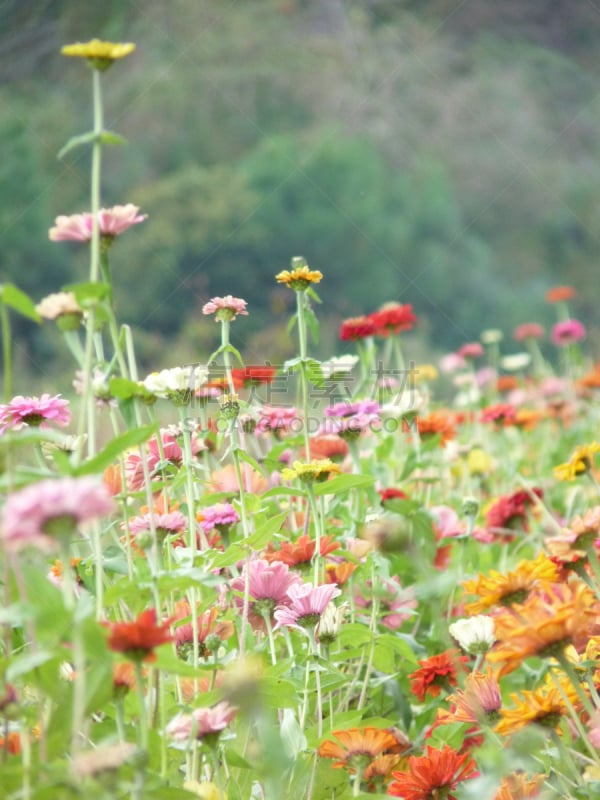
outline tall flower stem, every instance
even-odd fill
[[[3,372],[4,394],[5,403],[9,403],[12,396],[12,364],[11,341],[11,333],[9,313],[6,305],[0,298],[0,314],[3,349]]]
[[[296,291],[297,309],[297,317],[300,352],[300,374],[303,418],[304,422],[303,428],[304,440],[304,447],[307,461],[310,461],[310,447],[308,407],[309,382],[307,368],[307,337],[306,318],[305,314],[307,301],[306,296],[306,290]]]
[[[90,246],[90,282],[95,283],[99,281],[100,265],[100,236],[98,215],[100,210],[102,145],[101,136],[103,129],[103,112],[100,70],[93,69],[93,131],[95,136],[92,148],[91,181],[90,197],[91,203],[92,226]],[[86,319],[86,338],[83,371],[83,385],[80,417],[78,431],[79,439],[76,456],[79,462],[83,454],[83,434],[87,427],[87,452],[89,457],[94,456],[96,448],[95,407],[93,393],[92,371],[94,337],[96,326],[96,313],[93,305]]]
[[[316,586],[320,583],[321,573],[321,544],[323,533],[322,518],[317,503],[312,483],[307,483],[306,486],[311,513],[314,521],[315,537],[315,548],[313,556],[314,564],[314,585]]]

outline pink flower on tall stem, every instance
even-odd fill
[[[151,477],[163,460],[176,468],[180,467],[183,460],[183,450],[175,437],[161,430],[162,454],[157,438],[153,437],[146,445],[148,469]],[[138,491],[144,485],[144,474],[142,458],[139,452],[133,452],[128,455],[125,464],[125,471],[128,491]],[[192,435],[191,444],[192,455],[195,456],[206,448],[203,442],[196,437]]]
[[[260,627],[263,615],[272,616],[276,606],[286,606],[291,602],[287,593],[291,586],[303,583],[297,574],[290,571],[288,565],[280,561],[270,562],[265,559],[254,559],[249,562],[248,568],[249,578],[249,594],[253,601],[250,606],[251,621],[254,627]],[[245,565],[241,576],[234,578],[231,582],[231,589],[240,593],[244,592],[247,569]],[[235,601],[240,609],[243,605],[243,600],[241,596],[236,596]]]
[[[179,714],[167,725],[166,734],[177,742],[184,743],[196,739],[202,739],[206,737],[217,736],[230,724],[237,714],[237,709],[225,701],[221,701],[212,707],[194,709],[191,714]]]
[[[514,328],[513,337],[516,341],[521,341],[529,339],[541,339],[544,335],[544,328],[539,324],[535,322],[531,322],[527,323],[524,323]]]
[[[456,354],[461,357],[465,359],[474,359],[483,356],[484,350],[481,344],[477,342],[471,342],[463,345],[457,350]]]
[[[3,511],[2,538],[7,549],[17,551],[28,546],[34,546],[44,550],[52,550],[58,537],[74,533],[80,525],[92,519],[111,513],[114,509],[113,501],[107,487],[92,477],[49,479],[30,485],[18,492],[9,496]]]
[[[300,419],[297,411],[295,407],[280,406],[282,407],[263,405],[259,410],[260,416],[255,428],[255,433],[265,433],[270,431],[279,433],[283,435],[292,430],[297,433],[300,429]]]
[[[165,536],[184,532],[187,526],[187,517],[181,511],[173,511],[165,514],[153,513],[147,513],[143,515],[132,518],[129,522],[129,529],[131,533],[136,534],[145,531],[151,530],[152,523],[154,523],[154,528],[160,534],[162,532]]]
[[[123,206],[119,205],[108,209],[101,209],[98,213],[98,228],[101,236],[113,238],[121,234],[131,227],[144,221],[148,216],[139,214],[139,207],[132,204],[127,204]],[[87,242],[91,240],[93,227],[93,215],[88,212],[68,216],[62,215],[55,218],[55,226],[50,229],[49,235],[50,241],[76,241]]]
[[[552,329],[552,342],[557,346],[561,346],[573,344],[582,341],[586,335],[586,330],[583,324],[577,320],[573,319],[569,319],[555,324]]]
[[[287,591],[289,606],[280,606],[274,611],[274,616],[277,621],[277,627],[286,626],[314,627],[329,604],[333,599],[341,594],[341,590],[334,584],[329,584],[313,587],[312,583],[293,584]]]
[[[62,427],[68,425],[71,419],[71,414],[68,401],[63,399],[58,395],[52,397],[48,394],[44,394],[40,397],[33,397],[15,396],[7,405],[0,405],[0,435],[9,430],[19,430],[25,426],[48,428],[50,422]]]
[[[245,300],[228,295],[223,297],[217,297],[213,298],[203,306],[202,313],[206,315],[215,314],[215,321],[223,322],[224,321],[231,321],[235,319],[237,315],[247,315],[246,306],[247,304]]]
[[[226,503],[219,503],[206,507],[201,510],[201,514],[203,518],[200,523],[205,533],[211,532],[214,528],[227,527],[240,521],[239,514],[231,504]]]

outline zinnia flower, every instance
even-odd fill
[[[399,743],[398,739],[389,729],[380,729],[373,727],[353,728],[346,730],[334,730],[331,734],[334,738],[323,741],[318,749],[319,755],[324,758],[334,759],[333,768],[339,768],[350,767],[351,771],[355,771],[356,767],[364,766],[366,762],[370,761],[389,750],[397,748]]]
[[[202,519],[200,523],[205,533],[212,531],[215,527],[220,530],[224,528],[228,528],[232,525],[238,523],[240,520],[239,514],[230,503],[219,503],[206,507],[201,510]]]
[[[288,565],[282,561],[274,561],[270,562],[265,559],[252,559],[247,566],[245,565],[241,575],[231,581],[231,589],[241,594],[245,590],[246,573],[249,572],[249,594],[252,599],[250,612],[258,618],[254,621],[258,624],[264,615],[272,617],[275,607],[288,604],[290,600],[287,594],[288,590],[291,586],[302,582],[300,576],[295,573],[290,572]],[[240,608],[243,604],[241,596],[236,598],[236,603]]]
[[[98,213],[98,228],[100,236],[112,239],[126,231],[131,227],[144,221],[148,216],[139,214],[139,207],[132,204],[127,204],[123,206],[118,205],[108,209],[101,209]],[[55,226],[49,230],[49,237],[51,241],[76,241],[87,242],[91,240],[93,229],[93,215],[88,212],[67,216],[58,216],[55,220]]]
[[[197,616],[195,623],[199,654],[202,658],[208,656],[215,647],[209,640],[210,648],[207,643],[208,636],[214,636],[216,645],[232,636],[234,631],[233,623],[229,620],[217,621],[217,617],[220,609],[214,606]],[[182,655],[182,647],[190,644],[193,648],[194,632],[194,622],[189,622],[175,628],[175,639],[179,654]],[[175,608],[175,615],[177,619],[184,619],[192,614],[188,601],[180,601]]]
[[[484,350],[482,346],[479,342],[471,342],[463,345],[459,348],[456,354],[464,359],[471,360],[480,357],[484,355]]]
[[[528,778],[525,773],[519,772],[515,772],[503,778],[500,786],[493,800],[530,800],[539,797],[544,782],[547,776],[542,774]]]
[[[304,258],[300,257],[293,257],[291,263],[292,271],[285,270],[278,273],[275,277],[277,282],[282,283],[296,291],[304,291],[312,284],[318,283],[322,280],[323,276],[321,272],[317,270],[310,270]]]
[[[552,342],[557,346],[570,345],[581,341],[585,338],[586,334],[585,326],[579,321],[574,319],[571,319],[556,323],[553,327],[551,336]]]
[[[297,478],[304,483],[322,482],[328,479],[332,475],[337,474],[341,472],[341,467],[329,459],[322,459],[320,460],[315,460],[305,463],[295,461],[292,468],[286,468],[282,470],[281,475],[284,480],[293,480]]]
[[[554,468],[554,478],[560,481],[573,480],[579,476],[588,472],[593,468],[593,462],[595,454],[600,450],[600,445],[595,442],[577,446],[575,450],[570,457],[568,462],[559,465]]]
[[[208,368],[198,365],[186,365],[188,366],[166,369],[152,373],[144,379],[143,384],[147,391],[156,396],[176,401],[189,402],[192,396],[205,384],[208,377]]]
[[[54,320],[62,320],[61,325],[62,329],[76,329],[80,325],[83,314],[83,310],[79,304],[73,292],[58,292],[46,296],[35,307],[37,312],[43,319]]]
[[[28,546],[34,546],[46,550],[52,549],[55,544],[55,537],[74,533],[78,526],[94,518],[109,514],[113,511],[114,505],[107,487],[92,477],[67,477],[56,479],[48,479],[32,484],[8,497],[3,512],[2,538],[6,547],[13,550],[18,550]]]
[[[406,800],[435,800],[442,797],[446,800],[456,800],[456,796],[450,793],[461,781],[478,776],[475,761],[471,758],[468,752],[461,755],[446,744],[441,751],[428,746],[424,756],[409,756],[408,771],[392,773],[395,779],[388,788],[388,793],[393,796],[398,796]]]
[[[391,302],[385,304],[377,311],[370,314],[369,317],[374,323],[376,330],[376,335],[387,337],[391,334],[397,334],[403,331],[411,330],[417,322],[417,318],[410,304],[403,305],[399,303]]]
[[[544,329],[540,324],[533,322],[524,323],[516,327],[513,332],[513,338],[517,341],[521,341],[529,339],[541,339],[544,335]]]
[[[248,315],[246,308],[247,302],[240,298],[236,298],[230,295],[222,297],[214,297],[202,307],[202,313],[206,315],[215,314],[215,321],[221,322],[234,320],[237,315]]]
[[[343,321],[340,328],[339,336],[342,341],[363,339],[374,336],[377,332],[375,322],[369,317],[363,315],[358,317],[348,319]]]
[[[33,397],[15,396],[7,405],[0,405],[0,436],[8,430],[19,430],[25,426],[48,428],[50,422],[62,427],[68,425],[71,419],[71,413],[69,409],[69,402],[58,395],[52,397],[48,394],[44,394],[40,397]]]
[[[545,298],[548,303],[552,303],[564,302],[573,298],[576,294],[576,290],[570,286],[558,286],[550,288],[546,293]]]
[[[466,619],[458,620],[449,626],[449,632],[463,650],[470,654],[485,653],[491,648],[495,641],[494,624],[493,618],[483,615],[477,615]]]
[[[166,726],[166,733],[177,742],[185,743],[193,739],[207,739],[209,742],[216,739],[235,717],[237,713],[237,709],[224,700],[211,707],[194,709],[191,714],[179,714]]]
[[[277,627],[289,626],[314,627],[319,621],[321,615],[333,599],[341,594],[341,590],[334,584],[329,584],[313,587],[312,582],[303,584],[293,584],[287,591],[289,606],[280,606],[274,611],[274,616],[277,621]]]
[[[115,43],[94,39],[86,43],[77,43],[66,45],[61,48],[61,53],[65,56],[86,58],[94,68],[103,71],[110,67],[115,60],[119,60],[125,58],[135,50],[136,46],[134,43]]]
[[[439,709],[437,721],[443,724],[459,722],[478,724],[485,722],[495,722],[498,718],[498,712],[502,705],[502,699],[499,683],[489,667],[487,673],[474,672],[469,674],[465,681],[465,688],[447,697],[447,701],[451,706],[451,711]]]
[[[420,668],[408,676],[411,683],[411,690],[420,702],[424,702],[427,693],[433,697],[439,696],[442,690],[457,685],[458,674],[457,668],[467,662],[467,657],[459,655],[457,650],[449,649],[440,654],[419,661]]]
[[[546,681],[542,688],[531,691],[523,690],[520,695],[513,692],[510,697],[515,705],[513,709],[505,708],[501,710],[501,719],[495,729],[499,735],[511,735],[529,724],[533,724],[553,730],[557,730],[563,717],[570,713],[565,697],[572,706],[578,704],[578,698],[576,690],[568,679],[564,678],[560,681],[560,690],[548,675]]]
[[[282,542],[281,547],[275,551],[270,544],[265,551],[264,557],[268,562],[278,561],[282,561],[290,567],[300,567],[310,563],[314,555],[316,547],[316,542],[307,534],[303,534],[294,542]],[[322,558],[335,550],[339,549],[339,544],[332,535],[321,537],[320,544],[320,554]]]
[[[171,642],[175,639],[170,632],[171,618],[161,624],[157,624],[156,609],[148,609],[141,613],[135,621],[131,622],[105,623],[109,630],[108,643],[109,649],[115,652],[121,652],[130,660],[136,662],[150,662],[156,660],[155,648],[163,644]]]

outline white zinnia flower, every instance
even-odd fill
[[[353,368],[359,360],[359,356],[347,354],[339,357],[331,357],[328,361],[322,362],[320,366],[323,375],[325,379],[329,379],[335,376],[340,376],[348,374]]]
[[[144,379],[143,384],[148,391],[158,397],[169,398],[174,394],[189,392],[193,393],[206,382],[208,375],[208,368],[198,365],[189,365],[182,367],[176,367],[152,373]]]
[[[490,649],[495,642],[494,621],[491,617],[483,615],[477,615],[469,618],[458,620],[449,626],[449,632],[463,650],[471,654],[484,653]]]
[[[507,371],[517,371],[527,368],[531,362],[531,354],[524,352],[514,354],[505,356],[500,360],[500,364],[503,369]]]

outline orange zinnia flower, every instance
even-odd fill
[[[6,738],[0,736],[0,751],[6,751],[13,755],[18,755],[21,751],[21,737],[19,732],[9,732]]]
[[[305,565],[312,560],[317,543],[306,534],[302,534],[294,543],[287,542],[283,542],[278,550],[275,550],[272,545],[268,545],[263,557],[269,562],[276,561],[282,561],[290,567]],[[339,549],[339,544],[332,535],[321,537],[320,546],[320,555],[323,557],[336,550]]]
[[[573,287],[567,286],[557,286],[550,289],[546,292],[545,298],[548,303],[554,303],[563,302],[571,299],[576,295],[576,291]]]
[[[108,646],[112,651],[124,653],[126,657],[135,662],[145,661],[149,662],[157,659],[153,649],[163,644],[174,641],[169,629],[172,620],[170,619],[159,625],[157,624],[156,613],[155,609],[148,609],[140,614],[136,620],[132,622],[105,623],[109,629]]]
[[[530,800],[539,796],[546,775],[540,774],[528,779],[524,773],[512,773],[503,779],[498,791],[493,800]]]
[[[542,658],[555,657],[563,653],[566,647],[574,642],[588,637],[598,614],[598,604],[591,589],[584,584],[578,583],[574,587],[564,584],[553,585],[548,590],[531,595],[523,605],[515,604],[512,614],[506,614],[496,620],[496,633],[499,643],[486,657],[490,663],[501,663],[500,677],[513,671],[526,659],[534,656]]]
[[[353,772],[357,765],[361,766],[387,751],[397,748],[399,739],[389,730],[372,727],[354,728],[346,730],[333,731],[332,735],[338,741],[326,740],[320,744],[318,751],[319,755],[325,758],[336,759],[332,767],[337,768],[349,767]]]
[[[467,662],[467,657],[459,655],[457,650],[449,649],[440,654],[432,656],[427,659],[418,661],[420,668],[408,676],[411,682],[411,689],[419,701],[423,702],[427,694],[437,698],[443,689],[447,689],[457,685],[457,668]]]
[[[344,561],[334,564],[327,564],[325,576],[326,583],[335,583],[340,586],[345,584],[356,569],[358,565],[351,562]]]
[[[446,411],[440,410],[432,413],[424,417],[416,417],[415,422],[419,434],[424,440],[441,433],[441,439],[440,443],[442,447],[446,446],[447,442],[455,438],[456,432],[452,415]]]
[[[486,576],[480,574],[476,580],[469,580],[462,583],[466,593],[479,595],[480,599],[465,605],[466,612],[470,615],[484,613],[494,606],[510,606],[515,603],[523,603],[533,589],[548,587],[558,580],[558,567],[543,552],[534,560],[525,560],[520,562],[514,571],[503,574],[493,570]]]
[[[534,724],[553,730],[557,729],[563,717],[570,712],[563,696],[564,694],[572,705],[577,705],[577,693],[570,681],[565,678],[560,683],[562,691],[548,677],[542,688],[532,691],[522,691],[521,696],[515,693],[509,695],[515,705],[514,709],[501,709],[501,719],[494,730],[501,735],[510,735],[530,724]]]
[[[441,751],[428,746],[424,756],[410,756],[408,771],[393,773],[395,780],[388,788],[388,793],[393,796],[398,796],[408,800],[432,800],[443,797],[447,800],[456,800],[454,795],[450,793],[461,781],[478,776],[475,762],[468,753],[460,754],[446,744]]]

